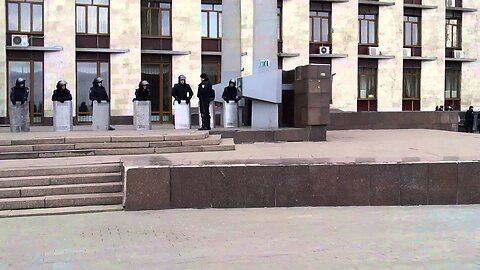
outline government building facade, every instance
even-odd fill
[[[343,111],[432,111],[438,106],[450,107],[455,110],[465,110],[471,105],[480,107],[480,0],[223,0],[125,0],[6,0],[0,7],[0,44],[0,123],[8,123],[8,93],[18,77],[26,78],[30,93],[31,123],[35,125],[51,125],[53,112],[51,97],[58,80],[66,80],[73,97],[75,124],[90,123],[92,108],[88,96],[93,79],[99,75],[103,78],[111,99],[111,112],[114,123],[132,123],[134,91],[141,79],[149,81],[152,88],[152,120],[157,123],[171,123],[173,114],[171,90],[179,75],[184,74],[195,92],[201,72],[208,74],[213,83],[226,84],[232,78],[252,75],[259,64],[256,60],[255,44],[274,34],[277,38],[270,49],[277,52],[275,59],[268,59],[268,64],[287,71],[308,64],[329,64],[333,75],[331,108]],[[272,26],[269,33],[256,31],[258,23],[266,23]]]

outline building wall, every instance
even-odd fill
[[[63,50],[58,52],[48,52],[44,53],[44,109],[45,117],[53,117],[53,106],[51,97],[58,81],[63,79],[68,83],[67,87],[71,92],[75,105],[76,91],[76,85],[75,38],[76,24],[75,17],[70,15],[75,13],[75,1],[67,0],[58,0],[54,1],[46,1],[44,7],[44,43],[46,47],[62,46]]]
[[[464,7],[477,8],[478,12],[468,12],[463,14],[463,24],[470,27],[463,28],[462,37],[463,42],[462,47],[466,58],[473,58],[480,59],[480,38],[479,34],[480,24],[480,1],[476,0],[463,0]],[[462,64],[462,81],[461,92],[462,110],[467,110],[470,105],[476,106],[480,106],[480,61],[468,62]]]
[[[379,8],[379,23],[380,27],[378,28],[379,48],[384,55],[391,55],[396,58],[378,61],[378,89],[377,93],[378,107],[378,111],[402,111],[403,87],[403,9],[403,1],[396,1],[395,6],[385,6]],[[388,0],[388,2],[395,2],[395,0]]]
[[[424,10],[422,14],[422,30],[421,34],[422,40],[422,56],[427,57],[437,57],[437,61],[422,61],[421,78],[421,111],[432,111],[437,106],[444,105],[445,71],[445,47],[446,43],[445,36],[446,10],[445,1],[431,0],[423,0],[422,4],[429,5],[437,5],[438,9]]]
[[[283,4],[282,25],[284,26],[282,30],[283,53],[298,53],[301,55],[297,57],[289,57],[283,58],[283,70],[292,70],[299,66],[305,65],[309,63],[309,0],[283,0]]]
[[[0,117],[6,117],[7,113],[7,97],[8,93],[7,80],[6,53],[6,19],[0,19]],[[0,5],[0,18],[6,18],[6,5]]]
[[[201,0],[177,0],[172,2],[172,27],[173,49],[175,51],[190,51],[190,55],[174,56],[172,60],[173,80],[175,82],[179,75],[184,74],[187,78],[188,83],[192,86],[195,96],[192,100],[192,106],[198,106],[198,100],[196,97],[197,85],[200,80],[201,68]]]
[[[357,107],[358,85],[357,87],[358,67],[358,28],[357,24],[358,16],[358,1],[350,1],[346,3],[332,3],[332,53],[337,54],[347,54],[348,58],[336,58],[332,59],[332,74],[337,73],[333,78],[332,91],[333,103],[332,108],[339,108],[346,111],[356,111]]]
[[[252,75],[253,71],[253,45],[254,37],[253,33],[254,31],[253,27],[254,17],[254,5],[253,0],[241,0],[241,31],[242,45],[241,43],[243,57],[242,55],[242,76],[247,76]]]
[[[129,49],[128,53],[111,55],[111,112],[112,116],[124,116],[133,114],[133,105],[132,100],[138,83],[141,79],[141,34],[140,1],[111,1],[110,12],[111,17],[110,21],[111,25],[110,30],[110,44],[112,49]],[[125,18],[128,18],[128,23],[125,23]]]

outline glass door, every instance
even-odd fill
[[[76,106],[77,114],[76,120],[78,124],[85,123],[90,123],[92,120],[92,103],[89,98],[90,89],[93,85],[93,80],[99,76],[103,78],[103,85],[110,97],[109,70],[109,62],[85,61],[86,62],[81,62],[77,62],[77,92]]]
[[[142,80],[146,80],[149,82],[152,93],[152,117],[152,122],[161,123],[159,124],[167,123],[171,123],[172,119],[171,115],[172,107],[171,91],[172,87],[171,78],[171,63],[149,63],[147,64],[142,64]]]

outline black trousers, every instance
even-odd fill
[[[200,100],[199,104],[201,116],[202,124],[201,126],[204,128],[210,128],[210,120],[211,118],[209,108],[210,102],[204,101],[205,100]]]
[[[469,133],[473,133],[473,123],[465,122],[466,132]]]

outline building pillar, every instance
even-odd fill
[[[294,70],[297,66],[309,65],[309,37],[310,33],[309,24],[309,6],[310,8],[309,0],[283,0],[282,25],[282,45],[284,53],[298,53],[301,55],[294,57],[287,57],[283,58],[283,70]]]
[[[173,56],[172,59],[173,82],[176,82],[179,75],[183,74],[187,77],[187,81],[191,86],[195,94],[191,103],[193,107],[198,106],[198,98],[196,97],[197,87],[196,87],[200,81],[201,67],[201,0],[176,0],[172,2],[172,35],[173,51],[191,51],[188,55]]]
[[[437,9],[423,10],[422,15],[422,31],[421,35],[422,43],[422,56],[427,57],[437,57],[436,61],[422,61],[421,80],[421,89],[420,93],[421,97],[421,111],[434,111],[436,106],[444,105],[445,73],[445,48],[446,42],[445,38],[446,10],[445,1],[431,0],[423,0],[423,5],[435,5],[439,7]]]
[[[141,34],[140,1],[110,1],[110,44],[113,49],[128,49],[130,52],[118,54],[112,54],[110,58],[111,90],[110,88],[111,98],[111,112],[112,116],[129,116],[133,115],[133,105],[132,100],[134,96],[135,90],[141,78]],[[128,23],[125,22],[126,18],[128,18]]]
[[[44,5],[44,46],[49,47],[61,46],[63,50],[56,52],[44,52],[44,117],[53,117],[53,103],[51,99],[53,92],[56,87],[58,81],[63,79],[68,83],[67,87],[71,92],[73,99],[72,104],[76,104],[76,46],[75,42],[76,36],[76,25],[75,16],[71,16],[76,13],[75,1],[67,0],[58,0],[54,1],[46,1]]]
[[[252,75],[253,71],[253,42],[254,32],[253,28],[254,22],[254,0],[241,0],[241,47],[242,55],[241,59],[242,73],[242,77]]]
[[[9,87],[7,85],[7,74],[6,51],[6,7],[5,3],[0,5],[0,18],[4,18],[0,22],[0,118],[5,118],[7,115],[7,96],[9,91]],[[4,121],[7,122],[7,120]]]
[[[231,0],[222,2],[222,61],[221,65],[222,69],[221,73],[222,85],[226,85],[230,79],[241,77],[241,0]]]
[[[470,106],[480,107],[480,50],[479,52],[480,42],[478,31],[480,28],[480,1],[476,0],[463,0],[463,6],[469,8],[476,8],[478,12],[469,12],[463,13],[462,26],[462,48],[466,58],[475,58],[478,60],[474,62],[466,62],[462,64],[462,73],[460,94],[461,100],[461,109],[465,111]]]
[[[393,55],[395,59],[379,60],[378,63],[377,97],[378,105],[378,111],[402,111],[403,91],[403,14],[404,12],[403,1],[397,1],[394,6],[379,7],[378,36],[380,51],[385,55]],[[395,2],[395,0],[387,0],[390,2]]]
[[[357,111],[358,82],[358,1],[351,1],[343,3],[332,3],[332,53],[337,54],[348,54],[347,58],[332,59],[332,74],[336,74],[332,80],[332,93],[333,103],[332,108],[337,108],[346,111]]]

